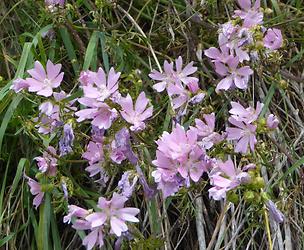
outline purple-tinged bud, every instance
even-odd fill
[[[74,133],[71,124],[65,124],[63,129],[63,133],[59,142],[59,146],[60,156],[63,156],[72,152],[73,150],[72,148],[74,140]]]
[[[146,179],[139,165],[136,165],[136,170],[139,176],[139,180],[143,188],[145,197],[149,200],[151,200],[154,196],[156,194],[156,190],[155,188],[151,188],[148,184]]]
[[[274,221],[278,223],[282,223],[283,222],[285,218],[283,214],[277,207],[273,201],[269,200],[266,203],[266,205],[269,211],[269,213],[271,217]]]
[[[267,117],[267,121],[266,123],[268,128],[270,129],[274,129],[278,127],[279,121],[277,117],[275,115],[271,114]]]
[[[116,133],[115,138],[112,142],[111,145],[112,150],[110,158],[116,163],[120,165],[123,160],[127,159],[132,163],[130,164],[136,165],[138,160],[137,156],[134,153],[132,149],[131,144],[129,130],[126,128],[122,128],[121,130]]]

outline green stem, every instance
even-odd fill
[[[273,248],[272,240],[271,235],[269,221],[266,207],[264,207],[264,216],[266,229],[269,245],[269,249],[272,250]]]

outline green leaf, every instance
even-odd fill
[[[261,112],[261,117],[265,116],[266,113],[269,107],[271,101],[276,89],[276,83],[272,83],[272,85],[271,85],[265,98],[263,101],[264,105],[263,108]]]
[[[15,233],[12,233],[2,239],[0,241],[0,247],[1,247],[14,237]]]
[[[2,149],[2,144],[6,129],[15,110],[22,99],[22,97],[23,96],[19,95],[15,97],[8,108],[4,116],[3,120],[1,124],[0,131],[0,154]]]
[[[103,64],[106,71],[107,72],[108,72],[110,67],[109,66],[109,61],[108,54],[106,52],[106,39],[105,34],[104,32],[100,32],[99,35],[100,40],[101,44],[102,54]]]
[[[98,46],[98,35],[97,37],[98,32],[96,31],[94,31],[89,42],[88,46],[86,50],[84,62],[83,66],[83,70],[88,70],[92,62],[94,55],[96,55],[96,51]]]
[[[290,167],[288,169],[274,184],[274,185],[283,180],[290,174],[303,165],[304,165],[304,157],[303,157],[297,161]]]
[[[9,158],[7,162],[6,170],[5,171],[4,176],[2,175],[3,180],[0,194],[0,226],[2,223],[2,219],[3,217],[2,212],[3,202],[4,194],[6,186],[6,182],[8,170],[10,165],[10,157],[12,156],[9,156]]]
[[[37,241],[38,250],[48,250],[49,248],[49,233],[51,217],[51,202],[50,195],[49,193],[45,193],[44,198],[44,202],[40,205],[39,216],[38,236],[38,243]]]
[[[21,158],[19,161],[17,168],[16,174],[14,178],[10,193],[10,196],[13,196],[14,193],[20,180],[22,176],[24,167],[27,162],[28,164],[28,160],[25,158]]]
[[[64,44],[68,54],[68,56],[72,64],[73,69],[75,74],[78,74],[80,69],[76,54],[71,38],[66,28],[60,28],[59,31]]]
[[[54,250],[60,250],[62,249],[61,244],[61,242],[58,229],[56,221],[56,218],[54,212],[54,210],[51,206],[51,226],[52,236],[54,248]]]

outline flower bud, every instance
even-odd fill
[[[250,202],[254,201],[255,199],[255,193],[252,191],[247,191],[244,193],[244,197],[245,201]]]

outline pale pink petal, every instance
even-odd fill
[[[41,95],[47,97],[51,96],[53,93],[53,91],[51,87],[49,86],[47,87],[46,87],[37,92],[38,95]]]
[[[106,222],[107,218],[107,217],[106,213],[100,212],[95,212],[97,213],[93,213],[87,216],[86,217],[85,219],[90,222],[92,227],[98,227],[102,225]]]
[[[97,241],[98,233],[98,229],[94,230],[87,235],[83,240],[83,245],[87,247],[87,250],[91,250],[95,245]]]
[[[148,98],[147,100],[146,96],[144,92],[141,92],[138,97],[135,104],[135,111],[140,114],[141,113],[145,110],[148,103]]]
[[[47,62],[46,68],[47,74],[47,78],[52,81],[54,79],[59,75],[62,65],[60,64],[58,64],[54,65],[49,59]]]
[[[121,236],[121,233],[127,231],[128,229],[128,228],[124,221],[115,217],[111,217],[110,221],[111,229],[118,237]]]
[[[34,64],[34,68],[30,70],[27,71],[32,77],[40,81],[44,81],[45,78],[46,80],[46,73],[43,66],[42,65],[39,61],[36,61]]]
[[[52,79],[52,87],[55,88],[59,87],[62,81],[64,76],[64,72],[60,73],[53,81]]]

